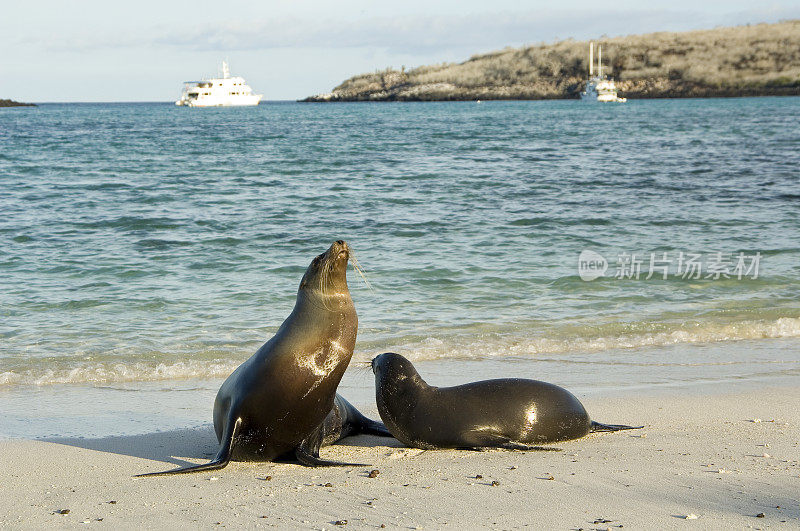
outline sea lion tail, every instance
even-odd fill
[[[229,422],[223,438],[223,443],[214,459],[208,463],[181,468],[172,470],[139,474],[133,477],[159,476],[191,473],[222,469],[230,462],[233,447],[234,439],[241,426],[242,419],[238,417],[234,423]]]
[[[591,424],[590,433],[599,432],[612,432],[626,430],[637,429],[641,429],[645,426],[635,426],[621,425],[605,424],[592,421]]]

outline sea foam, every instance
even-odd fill
[[[545,355],[556,355],[568,360],[571,353],[599,352],[620,349],[638,349],[690,343],[711,343],[743,340],[800,337],[800,318],[786,317],[771,321],[742,321],[734,323],[710,323],[690,325],[676,325],[675,329],[652,332],[611,335],[590,335],[566,337],[532,337],[516,334],[463,334],[455,336],[431,337],[416,341],[392,343],[364,350],[356,349],[352,362],[366,362],[382,351],[396,351],[415,361],[458,359],[534,358]],[[191,379],[221,379],[227,377],[243,360],[212,359],[180,361],[172,363],[101,363],[57,370],[41,370],[31,369],[18,372],[10,371],[0,373],[0,386],[12,385],[91,384],[144,381],[161,381]]]

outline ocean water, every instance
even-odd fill
[[[0,417],[0,436],[95,435],[178,427],[210,421],[211,402],[221,380],[268,339],[291,310],[299,281],[308,263],[338,238],[349,241],[372,289],[353,270],[347,276],[360,321],[358,344],[342,389],[368,402],[372,385],[365,361],[389,349],[410,357],[436,383],[454,383],[488,375],[524,376],[554,381],[579,392],[741,380],[796,381],[800,371],[800,97],[631,101],[624,105],[587,105],[577,101],[341,104],[268,103],[245,109],[186,109],[167,104],[49,104],[33,108],[0,110]],[[171,409],[154,427],[153,409]],[[91,431],[85,425],[100,417],[108,421]],[[78,413],[66,404],[85,403]]]

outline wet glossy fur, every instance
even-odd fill
[[[534,445],[550,443],[583,437],[592,431],[614,431],[631,427],[604,425],[592,422],[579,400],[567,390],[549,383],[526,379],[499,379],[480,381],[457,386],[440,388],[428,385],[417,372],[409,360],[398,354],[386,353],[375,358],[372,363],[376,387],[376,400],[381,418],[390,432],[405,445],[421,448],[477,448],[495,447],[526,450],[539,448]]]

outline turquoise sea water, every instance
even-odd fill
[[[166,104],[56,104],[0,111],[0,391],[1,415],[18,420],[0,435],[40,435],[66,432],[48,422],[25,419],[26,409],[42,393],[120,392],[200,390],[203,400],[186,399],[207,416],[218,382],[267,339],[290,311],[306,264],[336,239],[348,239],[373,289],[351,270],[348,279],[361,324],[349,385],[359,394],[371,386],[369,375],[359,374],[356,365],[385,350],[398,351],[440,375],[522,374],[588,390],[597,379],[617,387],[696,381],[800,377],[800,98],[748,98],[744,99],[632,101],[622,106],[585,105],[577,101],[540,102],[329,104],[269,103],[247,109],[185,109]],[[579,275],[578,256],[588,249],[607,259],[606,276],[587,282]],[[702,269],[699,279],[680,269],[693,254]],[[631,254],[642,266],[638,280],[626,267]],[[750,272],[735,269],[740,255]]]

